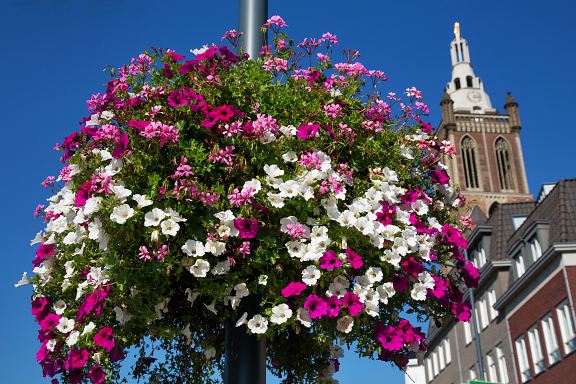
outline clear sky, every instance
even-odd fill
[[[30,287],[12,288],[23,271],[30,270],[33,251],[28,242],[43,224],[33,219],[32,210],[48,196],[39,184],[45,176],[57,174],[60,167],[57,153],[50,149],[78,126],[78,121],[87,113],[85,101],[91,94],[100,92],[107,78],[102,69],[108,64],[117,67],[150,46],[170,48],[182,53],[212,42],[219,43],[223,31],[237,27],[237,0],[186,1],[68,0],[0,0],[0,38],[2,50],[0,64],[0,117],[3,146],[0,152],[3,175],[0,191],[4,214],[0,226],[3,265],[0,271],[0,295],[2,306],[0,321],[0,383],[46,383],[34,358],[39,345],[36,340],[36,328],[29,310]],[[399,92],[411,85],[421,89],[431,109],[430,120],[436,126],[440,119],[439,103],[443,89],[450,76],[449,46],[454,20],[461,23],[462,36],[468,40],[474,69],[482,79],[495,107],[501,111],[507,91],[512,91],[519,104],[523,128],[521,136],[531,193],[537,194],[541,183],[576,177],[574,156],[576,137],[572,99],[576,85],[576,28],[572,18],[576,13],[576,3],[566,0],[457,1],[439,0],[386,1],[296,0],[269,0],[270,15],[279,14],[290,24],[287,32],[297,40],[331,31],[341,39],[341,48],[356,48],[362,53],[360,61],[370,69],[381,69],[390,77],[389,90]],[[349,355],[341,364],[342,372],[337,375],[341,383],[402,383],[404,376],[384,363],[358,360]]]

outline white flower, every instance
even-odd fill
[[[62,315],[64,312],[67,306],[65,302],[64,301],[60,299],[54,303],[53,308],[56,314],[58,315]]]
[[[258,284],[266,286],[267,284],[268,276],[266,275],[260,275],[258,278]]]
[[[354,224],[354,227],[363,234],[365,235],[369,235],[373,233],[374,229],[374,225],[372,220],[370,220],[365,216],[364,216],[357,219]]]
[[[217,310],[215,308],[215,301],[213,301],[210,305],[204,304],[205,307],[212,313],[216,315],[217,314]]]
[[[203,45],[201,48],[197,49],[191,49],[190,52],[197,56],[200,55],[205,52],[209,49],[208,45]]]
[[[110,111],[103,111],[102,113],[101,111],[100,118],[101,118],[108,121],[114,118],[114,113]]]
[[[242,316],[238,319],[235,325],[237,327],[238,327],[247,323],[247,319],[248,313],[246,312],[244,312]]]
[[[379,296],[379,300],[383,303],[387,305],[388,299],[395,295],[396,292],[391,282],[387,282],[380,286],[376,289]]]
[[[123,325],[132,318],[132,315],[125,309],[124,309],[117,306],[113,308],[114,311],[116,316],[116,320],[122,325]]]
[[[123,204],[114,208],[110,216],[110,219],[114,222],[118,223],[119,224],[123,224],[130,218],[134,215],[134,209],[132,208],[127,204]]]
[[[421,200],[417,200],[417,201],[411,204],[412,209],[418,214],[416,215],[422,216],[427,214],[429,210],[428,205],[427,205]]]
[[[246,297],[249,295],[249,291],[245,283],[241,283],[234,286],[235,295],[237,298],[241,298]]]
[[[168,304],[170,300],[169,296],[168,298],[165,298],[157,304],[156,304],[154,308],[156,313],[156,319],[162,319],[163,317],[163,313],[168,313]]]
[[[264,165],[264,170],[268,176],[275,178],[279,176],[285,175],[284,174],[284,170],[280,169],[277,165],[273,164],[274,165]]]
[[[196,299],[200,294],[198,291],[193,291],[189,288],[186,288],[185,292],[187,295],[187,302],[188,300],[191,304],[192,307]]]
[[[18,287],[29,284],[32,282],[27,278],[27,272],[23,272],[21,279],[13,286]]]
[[[292,137],[296,135],[297,133],[297,129],[296,127],[292,125],[287,125],[289,126],[281,126],[280,128],[280,132],[284,135],[288,137]]]
[[[180,228],[179,224],[172,219],[168,219],[164,221],[161,224],[162,233],[165,235],[176,236],[177,233]]]
[[[300,182],[293,180],[289,180],[285,182],[284,182],[279,185],[279,189],[280,191],[279,195],[284,198],[289,198],[297,196],[301,191],[302,190],[302,186]]]
[[[161,209],[157,208],[153,208],[151,211],[146,213],[145,216],[144,226],[158,226],[162,220],[166,217],[166,214]]]
[[[262,188],[260,181],[256,179],[251,179],[253,180],[247,181],[245,182],[242,189],[244,191],[248,189],[249,188],[252,190],[251,195],[253,195],[259,192]]]
[[[268,320],[260,315],[258,314],[253,317],[253,318],[249,320],[247,325],[251,333],[258,334],[262,334],[266,332],[268,327]]]
[[[194,265],[192,265],[189,269],[190,273],[191,273],[196,277],[206,277],[208,272],[210,268],[210,266],[209,262],[203,259],[197,259]]]
[[[226,243],[218,241],[214,241],[210,239],[206,241],[205,248],[205,252],[207,252],[211,253],[215,256],[219,256],[225,252],[226,247]]]
[[[132,195],[132,191],[126,188],[122,185],[116,185],[111,187],[112,191],[117,199],[122,202],[124,202],[128,196]]]
[[[104,168],[105,173],[110,176],[114,176],[115,175],[122,170],[123,164],[121,159],[112,159],[109,164],[105,167]]]
[[[65,334],[66,334],[73,330],[75,325],[75,321],[73,319],[69,319],[65,317],[61,317],[59,323],[56,328],[61,332]]]
[[[92,360],[94,360],[97,364],[101,364],[101,363],[103,356],[102,352],[97,352],[92,354]]]
[[[185,244],[181,247],[181,249],[186,255],[194,257],[200,257],[205,255],[205,249],[203,243],[199,241],[193,240],[187,240]]]
[[[350,210],[344,210],[341,214],[338,219],[338,223],[342,226],[346,227],[350,227],[354,225],[356,222],[356,218],[354,213]]]
[[[297,312],[297,318],[300,323],[306,327],[309,328],[311,327],[312,321],[308,311],[304,308],[299,308]]]
[[[58,340],[56,339],[51,339],[46,343],[46,347],[49,351],[53,352],[57,344]]]
[[[419,282],[420,282],[428,289],[434,289],[435,285],[435,281],[431,275],[426,271],[422,271],[418,276]]]
[[[208,360],[209,360],[213,359],[216,355],[216,350],[214,347],[210,346],[204,352],[204,357]]]
[[[284,202],[284,198],[280,195],[282,194],[275,194],[271,192],[267,192],[267,198],[269,202],[272,206],[276,208],[280,208],[284,207],[285,203]]]
[[[290,151],[282,155],[282,159],[286,162],[296,162],[298,159],[296,152],[292,151]]]
[[[312,286],[316,284],[321,275],[321,273],[319,269],[315,266],[311,265],[306,268],[306,269],[302,271],[302,281],[309,286]]]
[[[94,126],[102,124],[99,118],[99,114],[97,113],[91,115],[89,120],[85,122],[85,125],[88,126]]]
[[[290,256],[292,257],[301,258],[303,257],[306,251],[306,247],[304,243],[303,243],[299,241],[293,240],[286,243],[286,247]]]
[[[220,262],[216,264],[216,266],[212,268],[211,273],[215,275],[221,275],[225,274],[230,270],[230,266],[229,262],[226,260]]]
[[[350,333],[353,327],[354,323],[354,321],[352,317],[348,315],[347,315],[337,320],[337,330],[343,333]]]
[[[399,267],[401,261],[401,257],[398,253],[388,249],[386,250],[385,250],[383,255],[379,258],[383,261],[385,261],[389,263],[395,267]]]
[[[79,331],[72,331],[67,337],[65,341],[68,346],[72,346],[77,344],[79,339],[80,334]]]
[[[427,289],[425,285],[420,282],[416,282],[413,287],[411,291],[411,296],[414,300],[421,301],[425,300],[427,295]]]
[[[293,313],[291,309],[290,309],[288,305],[283,303],[272,308],[272,314],[270,318],[271,322],[275,323],[276,324],[281,324],[285,322],[291,317]]]
[[[150,205],[154,203],[152,202],[154,201],[147,199],[145,195],[135,194],[132,197],[133,200],[137,203],[137,207],[140,209]]]
[[[44,239],[43,238],[42,231],[38,232],[37,232],[34,239],[31,240],[30,244],[31,246],[35,244],[43,242]]]
[[[271,143],[272,142],[276,140],[276,135],[275,137],[274,133],[267,131],[269,132],[265,132],[263,136],[260,137],[260,143],[265,144]]]
[[[366,271],[366,275],[371,283],[373,284],[373,283],[382,281],[383,277],[383,275],[382,271],[380,267],[371,267]]]
[[[189,330],[190,325],[188,322],[185,327],[181,330],[180,334],[184,335],[186,339],[187,344],[190,344],[192,339],[192,335],[190,329]]]

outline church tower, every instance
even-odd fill
[[[480,78],[475,75],[471,62],[468,42],[460,36],[460,24],[455,22],[454,31],[455,37],[451,44],[452,77],[446,88],[440,104],[442,111],[442,120],[438,129],[438,136],[453,143],[456,148],[456,156],[448,162],[447,167],[453,183],[459,185],[461,191],[472,205],[477,205],[487,216],[492,204],[496,202],[502,203],[534,201],[529,191],[519,135],[521,126],[518,110],[518,104],[509,92],[505,102],[505,113],[501,114],[494,108]]]

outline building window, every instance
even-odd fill
[[[470,322],[462,322],[463,326],[465,339],[465,344],[467,345],[471,343],[472,339],[472,335]]]
[[[501,190],[514,190],[513,181],[512,166],[510,152],[510,147],[507,141],[500,137],[496,142],[495,147],[496,157],[498,169],[498,172]]]
[[[479,319],[478,320],[479,326],[479,331],[484,329],[489,325],[489,321],[487,308],[487,304],[485,299],[482,299],[477,302],[478,314]]]
[[[437,351],[434,351],[432,354],[433,369],[434,377],[435,377],[439,374],[439,370],[438,357]]]
[[[446,363],[447,365],[451,363],[451,350],[450,343],[449,339],[445,339],[443,343],[444,343],[444,349],[446,357]]]
[[[516,354],[518,362],[518,365],[520,372],[521,379],[523,383],[531,379],[531,374],[528,359],[526,344],[523,335],[515,340]]]
[[[439,365],[439,370],[442,371],[446,366],[445,359],[445,355],[443,347],[443,344],[440,344],[437,349],[438,353]]]
[[[493,288],[488,291],[488,302],[490,318],[492,320],[496,319],[498,315],[498,311],[494,308],[494,304],[496,303],[496,293],[494,288]]]
[[[552,316],[551,314],[547,314],[541,322],[547,355],[549,365],[556,363],[560,358],[560,354]]]
[[[472,88],[473,86],[473,80],[472,76],[466,76],[466,80],[467,86],[468,88]]]
[[[532,360],[534,368],[534,373],[536,375],[543,371],[545,367],[544,361],[544,357],[542,351],[539,335],[539,331],[536,325],[529,329],[528,334]]]
[[[469,368],[469,380],[471,381],[476,379],[477,377],[476,371],[474,366],[473,366]]]
[[[494,382],[494,383],[498,381],[497,374],[496,362],[491,351],[486,356],[486,362],[488,379],[490,382]]]
[[[457,90],[461,88],[460,78],[459,80],[459,78],[455,78],[454,81],[455,89]]]
[[[525,267],[524,258],[521,252],[518,252],[516,256],[514,257],[515,261],[516,277],[519,278],[525,273]]]
[[[496,347],[496,357],[498,364],[498,369],[500,381],[498,382],[503,383],[508,383],[509,379],[508,378],[507,366],[506,364],[505,355],[503,349],[502,344],[501,344]]]
[[[572,318],[570,306],[566,300],[556,307],[560,328],[562,341],[565,354],[572,352],[576,347],[576,343],[573,318]]]
[[[467,188],[472,189],[479,189],[479,177],[477,169],[476,152],[477,147],[475,141],[469,136],[465,136],[461,143],[461,147],[464,170],[465,178],[465,184]]]
[[[481,242],[474,249],[471,254],[472,258],[471,260],[474,266],[479,269],[483,267],[486,263],[487,262],[486,258],[486,254]]]
[[[429,382],[431,382],[432,381],[434,376],[432,366],[431,356],[426,359],[427,377]]]
[[[534,261],[538,260],[541,256],[542,255],[542,251],[540,243],[536,235],[535,234],[529,241],[532,257]]]

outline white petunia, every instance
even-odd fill
[[[398,268],[402,259],[400,255],[392,250],[386,249],[388,250],[385,250],[383,255],[380,258],[381,261],[383,261],[387,262],[397,268]]]
[[[249,291],[245,283],[240,283],[234,286],[235,295],[237,298],[241,298],[246,297],[249,295]]]
[[[258,284],[266,286],[267,284],[268,276],[266,275],[260,275],[258,278]]]
[[[258,334],[262,334],[266,332],[268,327],[268,320],[262,316],[258,314],[253,317],[253,318],[249,320],[247,325],[251,333]]]
[[[373,284],[373,283],[382,281],[383,277],[383,273],[380,267],[370,267],[365,273],[371,283]]]
[[[205,252],[207,252],[211,253],[215,256],[219,256],[225,252],[226,247],[226,243],[218,241],[210,240],[210,239],[206,241],[205,248]]]
[[[203,352],[204,356],[207,360],[211,360],[211,359],[215,358],[216,354],[216,350],[214,347],[210,346]]]
[[[128,189],[121,185],[116,185],[111,187],[112,191],[117,199],[122,202],[124,202],[128,196],[132,195],[132,191]]]
[[[206,277],[208,272],[210,268],[210,266],[209,262],[203,259],[197,259],[195,263],[189,268],[190,273],[191,273],[196,277]]]
[[[96,326],[93,322],[89,322],[84,328],[83,333],[82,331],[82,336],[92,333],[96,327]]]
[[[271,322],[272,322],[276,324],[280,324],[284,323],[291,317],[293,313],[291,309],[290,309],[288,305],[283,303],[272,308],[272,314],[270,318]]]
[[[47,342],[46,343],[46,347],[49,351],[53,352],[58,342],[58,340],[56,339],[51,339]]]
[[[169,297],[163,299],[157,304],[156,304],[154,308],[156,313],[156,319],[160,320],[161,319],[163,318],[163,314],[168,312],[169,311],[168,306],[170,299]]]
[[[91,115],[89,120],[85,122],[85,125],[88,126],[96,126],[101,124],[101,122],[99,118],[99,114],[97,113]]]
[[[110,111],[104,111],[100,113],[100,118],[104,119],[105,120],[109,121],[114,118],[114,113]]]
[[[186,339],[187,344],[190,344],[192,339],[192,334],[189,328],[191,324],[187,323],[185,327],[180,331],[180,334],[184,335]]]
[[[201,48],[197,49],[191,49],[190,52],[197,56],[200,55],[205,52],[209,49],[208,45],[203,45]]]
[[[422,216],[426,215],[428,213],[429,209],[428,205],[427,205],[421,200],[417,200],[417,201],[411,204],[412,209],[416,212],[417,215]]]
[[[295,151],[290,151],[282,155],[282,159],[286,162],[295,162],[298,160],[298,156]]]
[[[306,327],[309,328],[311,327],[312,321],[308,311],[304,308],[299,308],[297,312],[297,318],[300,323]]]
[[[376,289],[379,296],[379,301],[387,305],[388,299],[394,296],[396,292],[393,286],[393,283],[389,282],[387,282],[382,285],[378,287]]]
[[[347,315],[337,320],[337,330],[343,333],[350,333],[353,327],[354,323],[354,321],[352,317],[348,315]]]
[[[114,222],[119,223],[117,224],[122,224],[126,223],[127,219],[131,218],[134,214],[134,209],[132,208],[127,204],[123,204],[114,208],[110,216],[110,219]]]
[[[284,170],[280,169],[277,165],[273,164],[274,165],[264,165],[264,170],[268,176],[275,178],[280,176],[284,175]]]
[[[59,323],[56,328],[61,332],[64,334],[66,334],[72,331],[73,330],[75,325],[75,320],[64,317],[61,317]]]
[[[311,265],[302,271],[302,280],[306,285],[311,286],[315,285],[320,277],[321,273],[319,269],[315,266]]]
[[[251,179],[253,180],[246,181],[243,186],[242,190],[244,191],[245,190],[250,189],[252,190],[251,194],[253,195],[259,192],[262,188],[260,181],[256,179]]]
[[[280,132],[287,137],[292,137],[296,135],[297,133],[297,129],[296,127],[292,125],[287,125],[289,126],[281,126],[280,128]]]
[[[173,220],[171,219],[166,219],[168,220],[164,220],[161,224],[162,233],[165,235],[176,236],[177,233],[180,228],[179,224]]]
[[[425,285],[420,282],[416,282],[413,287],[411,291],[411,296],[414,300],[421,301],[425,300],[427,295],[427,289]]]
[[[158,226],[160,223],[166,216],[165,212],[158,208],[153,208],[152,210],[146,213],[144,219],[145,219],[144,224],[144,226]]]
[[[230,264],[227,260],[223,260],[225,261],[218,262],[215,267],[212,268],[211,273],[215,275],[222,275],[227,273],[230,269]]]
[[[32,282],[28,279],[27,275],[27,272],[23,272],[21,279],[15,284],[14,283],[14,287],[19,287],[21,286],[30,284]]]
[[[72,331],[67,337],[65,341],[68,346],[73,346],[77,344],[79,339],[80,333],[79,331]]]
[[[286,243],[286,247],[290,256],[292,257],[301,258],[303,257],[306,251],[306,245],[302,242],[294,240],[293,240]]]
[[[30,244],[31,246],[38,243],[42,243],[44,239],[43,236],[42,231],[40,231],[36,233],[35,238],[31,240]]]
[[[114,310],[116,317],[116,319],[122,326],[132,318],[132,315],[125,309],[124,309],[117,306],[112,309]]]
[[[194,290],[194,291],[189,288],[186,288],[185,292],[187,295],[187,301],[189,301],[191,306],[193,306],[195,301],[200,294],[198,291]]]
[[[104,168],[105,173],[110,176],[114,176],[115,175],[121,171],[123,166],[123,163],[121,159],[112,159],[109,164],[105,167]]]
[[[205,250],[204,245],[202,242],[194,240],[187,240],[185,244],[181,247],[181,249],[186,255],[194,257],[200,257],[205,255]]]
[[[133,200],[137,203],[137,207],[140,209],[153,204],[153,201],[149,199],[147,199],[145,195],[138,194],[134,194],[132,197]]]
[[[277,208],[281,208],[284,207],[285,203],[284,204],[284,199],[280,194],[276,194],[268,191],[267,196],[268,201],[273,207]]]
[[[244,312],[242,316],[239,318],[235,324],[236,327],[238,327],[247,323],[247,319],[248,313],[246,312]]]
[[[279,195],[284,198],[291,198],[296,196],[299,195],[302,190],[302,186],[300,182],[293,180],[288,180],[288,181],[281,183],[278,187],[280,191]]]
[[[53,306],[54,312],[58,315],[62,315],[64,312],[67,306],[65,302],[64,301],[60,299],[61,300],[56,301]]]

